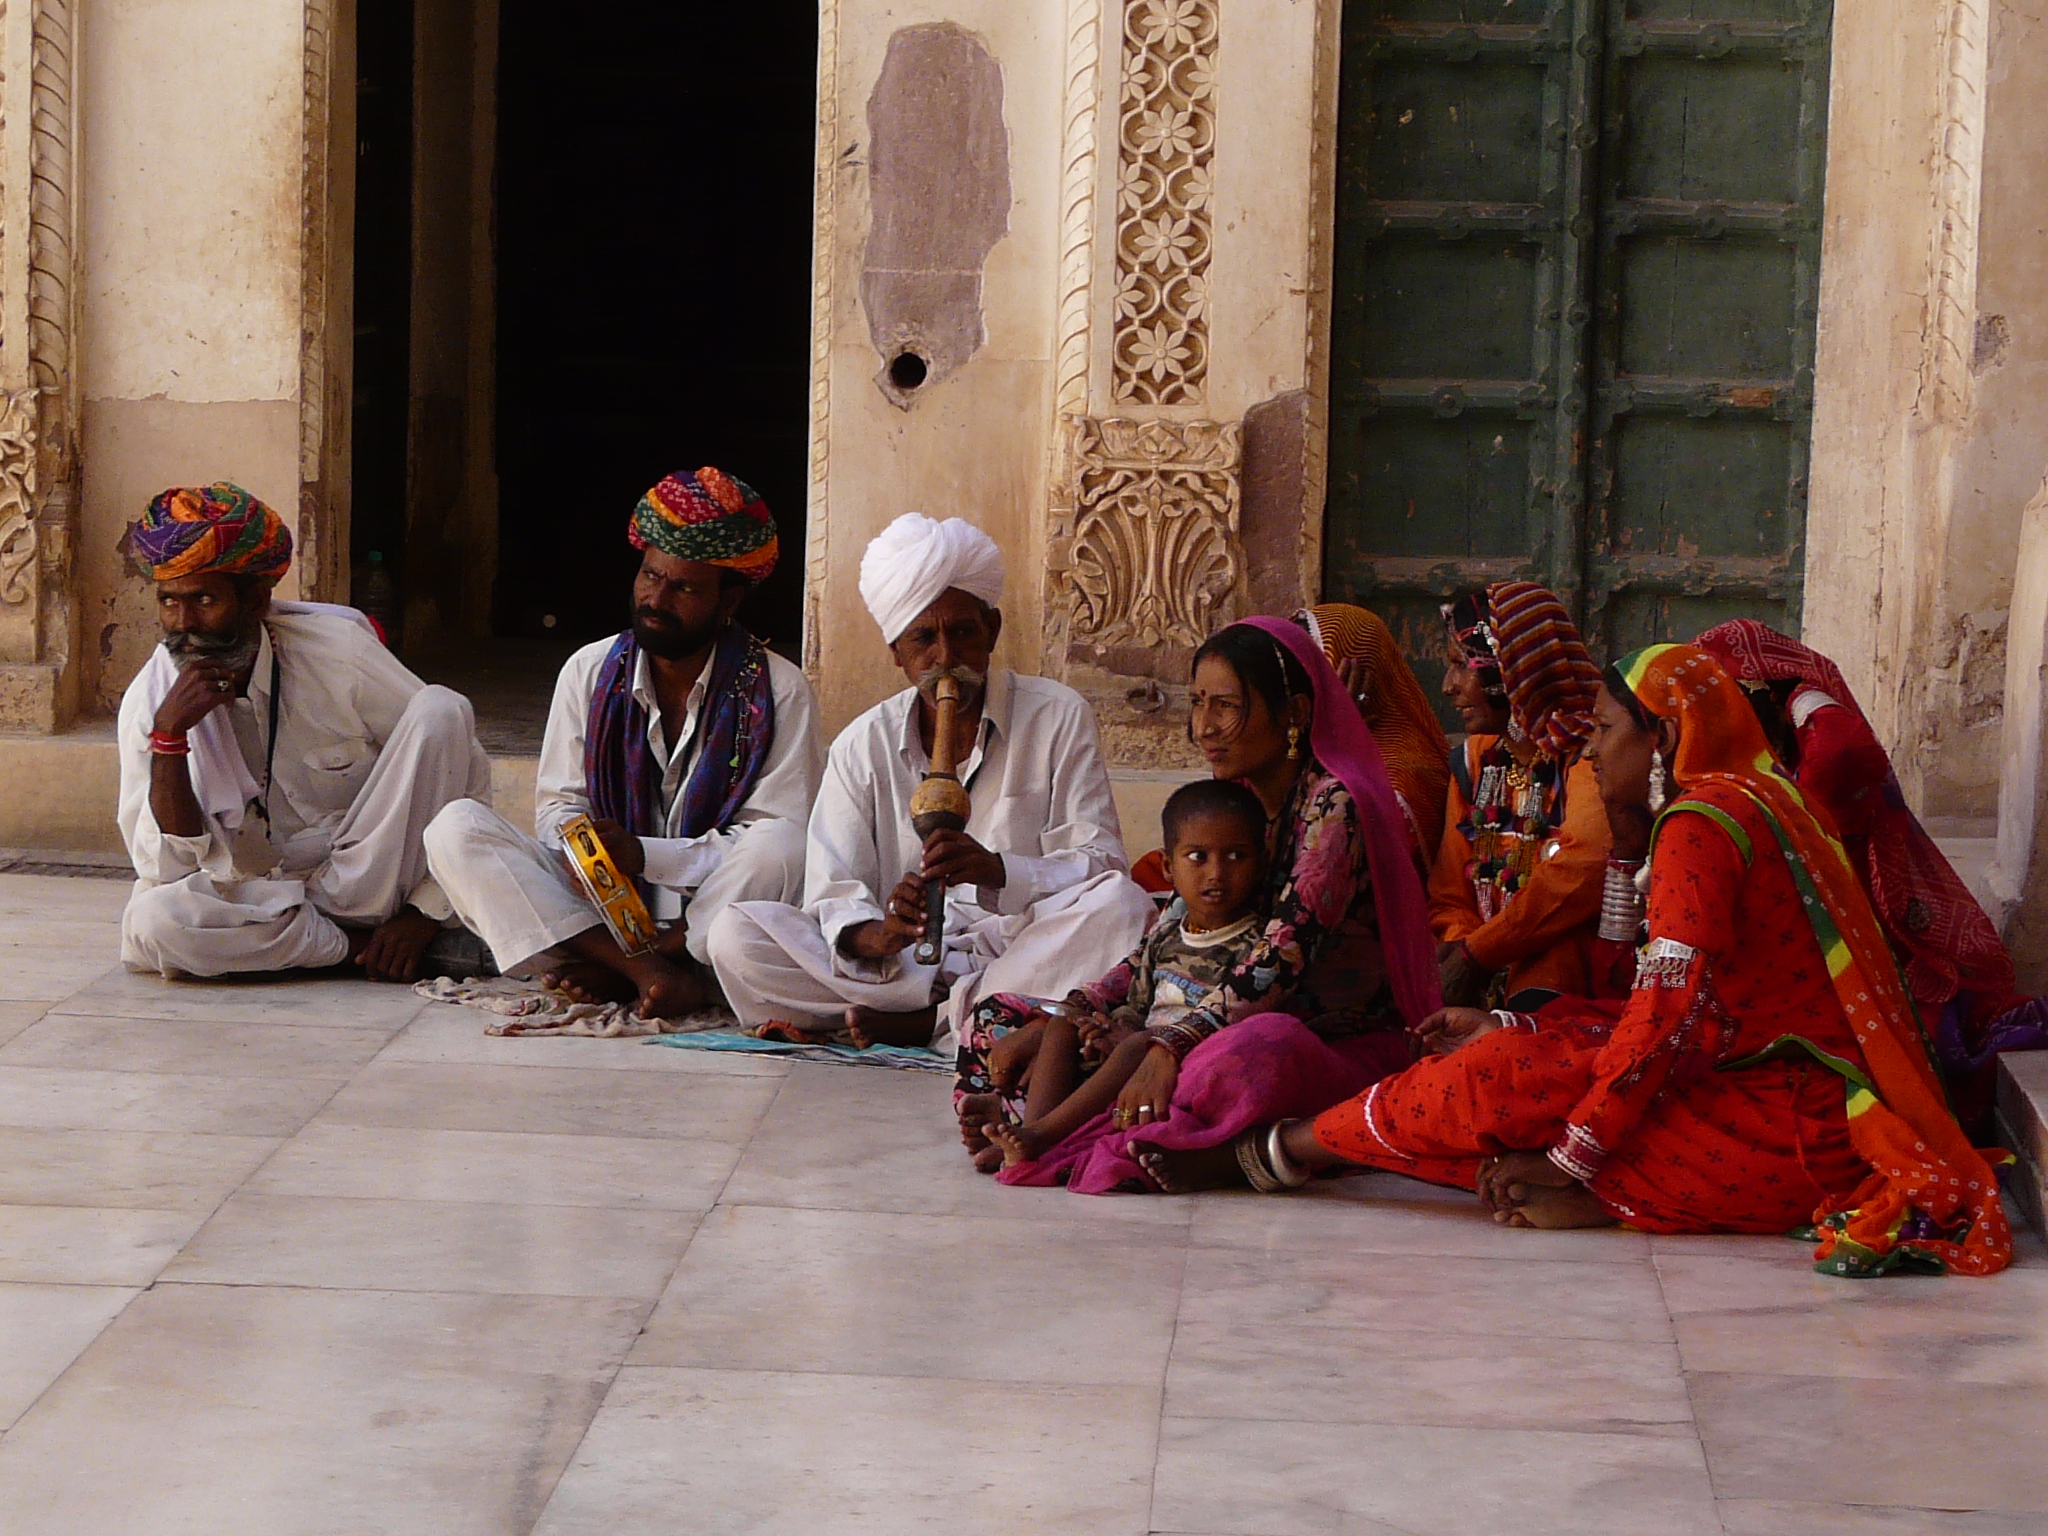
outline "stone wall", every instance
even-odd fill
[[[123,533],[153,493],[169,485],[230,478],[297,523],[301,477],[301,272],[306,16],[301,7],[250,0],[98,0],[82,33],[82,182],[79,386],[83,399],[83,507],[76,581],[81,605],[83,693],[88,708],[111,709],[157,638],[147,589],[122,552]],[[297,595],[296,569],[279,591]]]

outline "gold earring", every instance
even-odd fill
[[[1288,747],[1287,756],[1290,761],[1299,760],[1301,755],[1300,748],[1300,741],[1302,733],[1300,726],[1290,726],[1288,730]]]

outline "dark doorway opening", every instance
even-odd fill
[[[620,629],[636,557],[623,538],[631,508],[665,473],[712,464],[751,484],[774,510],[783,549],[779,569],[742,611],[745,621],[791,657],[800,645],[808,412],[811,241],[817,8],[800,0],[734,6],[597,3],[568,14],[549,0],[503,0],[500,40],[497,208],[497,460],[500,509],[493,628],[499,635],[575,642]]]
[[[352,602],[376,608],[367,579],[370,556],[375,552],[394,578],[404,557],[410,383],[413,171],[413,0],[365,0],[358,10],[354,267],[354,343],[352,380],[350,549]]]

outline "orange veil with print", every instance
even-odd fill
[[[1851,1142],[1873,1172],[1842,1210],[1819,1212],[1820,1257],[1866,1273],[1901,1248],[1926,1254],[1963,1273],[1986,1274],[2010,1261],[2011,1235],[1992,1168],[1966,1138],[1948,1107],[1922,1027],[1876,917],[1842,846],[1776,764],[1759,722],[1737,684],[1710,654],[1692,646],[1660,644],[1618,662],[1614,669],[1649,714],[1677,722],[1679,735],[1669,774],[1680,790],[1720,780],[1747,795],[1766,813],[1799,886],[1838,997],[1865,1058],[1869,1080],[1850,1074],[1847,1110]]]
[[[1373,680],[1364,715],[1385,763],[1388,775],[1411,817],[1426,867],[1441,845],[1450,773],[1448,740],[1427,695],[1403,655],[1390,628],[1374,613],[1357,605],[1324,604],[1305,611],[1301,618],[1334,667],[1350,660],[1361,662]]]

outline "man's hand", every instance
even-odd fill
[[[198,662],[179,673],[155,715],[152,729],[170,735],[184,735],[231,698],[233,686],[233,672],[216,663]]]
[[[614,865],[629,879],[638,878],[645,870],[645,849],[641,838],[629,832],[622,824],[610,819],[593,819],[593,828]]]
[[[949,886],[975,886],[1000,890],[1008,878],[1001,856],[990,852],[963,831],[942,830],[933,834],[924,844],[921,874],[925,880],[939,879]]]
[[[884,919],[859,924],[842,931],[839,941],[841,951],[858,959],[879,960],[898,954],[925,934],[925,879],[915,871],[903,878],[885,905]]]
[[[1501,1023],[1492,1013],[1474,1008],[1446,1007],[1430,1015],[1415,1027],[1414,1033],[1427,1053],[1448,1054],[1502,1027]]]

